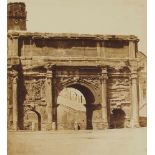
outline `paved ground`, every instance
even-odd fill
[[[146,128],[139,128],[137,129],[115,129],[100,131],[66,131],[46,132],[8,132],[8,155],[146,155]]]

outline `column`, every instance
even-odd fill
[[[52,70],[48,69],[47,68],[46,81],[46,95],[47,109],[47,118],[48,116],[47,124],[47,129],[50,130],[52,126],[52,102],[53,98],[52,93],[53,95],[52,90]]]
[[[23,38],[22,43],[22,50],[21,55],[25,56],[26,55],[25,50],[25,42]]]
[[[97,42],[97,56],[100,57],[101,53],[101,51],[100,48],[101,50],[100,46],[100,42]]]
[[[105,58],[106,56],[105,45],[103,44],[105,44],[103,40],[101,48],[101,57]]]
[[[30,42],[29,49],[31,58],[33,56],[32,49],[33,51],[32,47],[32,44],[33,42],[30,38]]]
[[[129,41],[129,58],[135,58],[136,52],[136,45],[135,47],[136,43],[137,42],[131,41]]]
[[[84,104],[84,105],[86,108],[86,129],[89,130],[93,129],[92,119],[93,115],[93,104]]]
[[[131,75],[131,115],[130,124],[131,128],[138,127],[139,127],[139,111],[138,96],[138,88],[137,90],[138,86],[137,77],[137,72],[132,72]]]
[[[13,45],[12,56],[18,56],[18,36],[14,36],[13,39],[13,43],[12,41]]]
[[[139,109],[142,105],[143,107],[143,101],[144,103],[143,98],[144,98],[143,95],[143,90],[142,83],[142,79],[139,78]]]
[[[106,68],[102,68],[101,83],[101,97],[102,111],[102,120],[104,124],[102,124],[106,127],[108,127],[108,123],[107,110],[107,78],[108,80],[107,72]]]
[[[13,128],[14,130],[18,130],[18,100],[17,87],[18,77],[18,73],[15,71],[13,71],[13,93],[12,91],[13,95]]]
[[[8,56],[12,56],[13,46],[13,39],[10,37],[9,36],[7,41],[8,43],[7,47],[8,45],[7,49],[8,47]]]

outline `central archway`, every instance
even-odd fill
[[[58,129],[60,129],[61,128],[59,124],[60,120],[60,117],[62,117],[61,120],[62,121],[63,119],[64,123],[70,120],[69,126],[67,128],[64,124],[62,128],[63,129],[74,129],[74,126],[76,122],[79,126],[80,124],[80,129],[93,129],[92,121],[95,99],[94,93],[87,87],[81,84],[77,83],[75,84],[70,84],[64,87],[60,92],[58,97],[57,98],[57,102],[59,105],[57,109],[57,119]],[[64,111],[62,107],[62,105],[60,105],[59,97],[61,94],[65,89],[68,90],[70,89],[73,93],[77,92],[77,95],[80,95],[82,100],[79,104],[81,103],[81,107],[80,109],[76,109],[76,108],[77,107],[71,107],[70,111],[71,111],[67,119],[67,116],[63,115]],[[76,106],[76,104],[73,104],[73,106],[75,105]],[[68,107],[66,103],[65,105]],[[73,121],[74,119],[74,123]],[[73,109],[75,110],[72,110]],[[80,121],[81,120],[83,121]]]

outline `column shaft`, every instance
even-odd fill
[[[101,97],[102,101],[102,118],[104,123],[107,123],[108,122],[107,115],[107,85],[106,81],[108,80],[104,79],[103,79],[101,84],[102,94],[102,99]]]
[[[52,123],[52,80],[48,78],[46,80],[46,98],[47,102],[46,100],[47,104],[47,108],[48,118],[48,123]]]
[[[18,56],[18,38],[14,37],[16,38],[13,38],[13,47],[12,56]]]
[[[50,130],[52,126],[52,118],[53,120],[52,113],[52,103],[53,99],[52,84],[52,71],[47,71],[46,84],[46,95],[47,109],[47,114],[48,120],[47,121],[48,125],[48,129]]]
[[[13,39],[9,38],[8,39],[8,48],[7,46],[8,50],[8,56],[12,56],[13,54],[12,55],[13,51]]]
[[[106,53],[104,45],[104,42],[102,42],[101,53],[101,57],[105,58],[106,57]]]
[[[22,44],[22,51],[21,55],[25,56],[25,43],[23,39]]]
[[[17,89],[17,77],[14,77],[13,80],[13,126],[14,130],[17,130],[18,128],[18,105],[17,96],[18,98]]]
[[[97,42],[97,56],[100,57],[101,55],[101,49],[100,44],[101,43]]]
[[[108,118],[107,114],[108,116],[107,109],[107,78],[108,80],[107,74],[107,70],[105,68],[103,69],[102,70],[101,85],[101,97],[102,111],[102,120],[104,124],[104,126],[108,127]]]
[[[136,43],[132,41],[129,41],[129,57],[131,58],[135,58],[136,50],[136,44],[135,46]]]
[[[143,106],[144,102],[143,104],[144,101],[143,100],[143,88],[141,82],[139,80],[139,107]]]
[[[135,74],[134,77],[130,77],[132,78],[131,81],[131,100],[132,104],[131,107],[132,105],[131,116],[131,121],[130,125],[132,128],[137,127],[139,127],[139,110],[138,97],[138,93],[137,86],[138,88],[137,83],[137,78]]]

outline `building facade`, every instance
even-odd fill
[[[139,40],[136,36],[130,35],[100,35],[78,34],[33,33],[26,31],[26,10],[24,3],[9,3],[8,6],[8,86],[8,129],[12,130],[24,130],[28,129],[37,130],[47,130],[58,129],[58,110],[59,106],[58,101],[58,97],[61,91],[66,88],[74,88],[80,91],[83,95],[86,101],[85,108],[86,124],[85,129],[97,129],[127,127],[140,127],[140,110],[146,108],[146,56],[138,51],[138,44]]]

